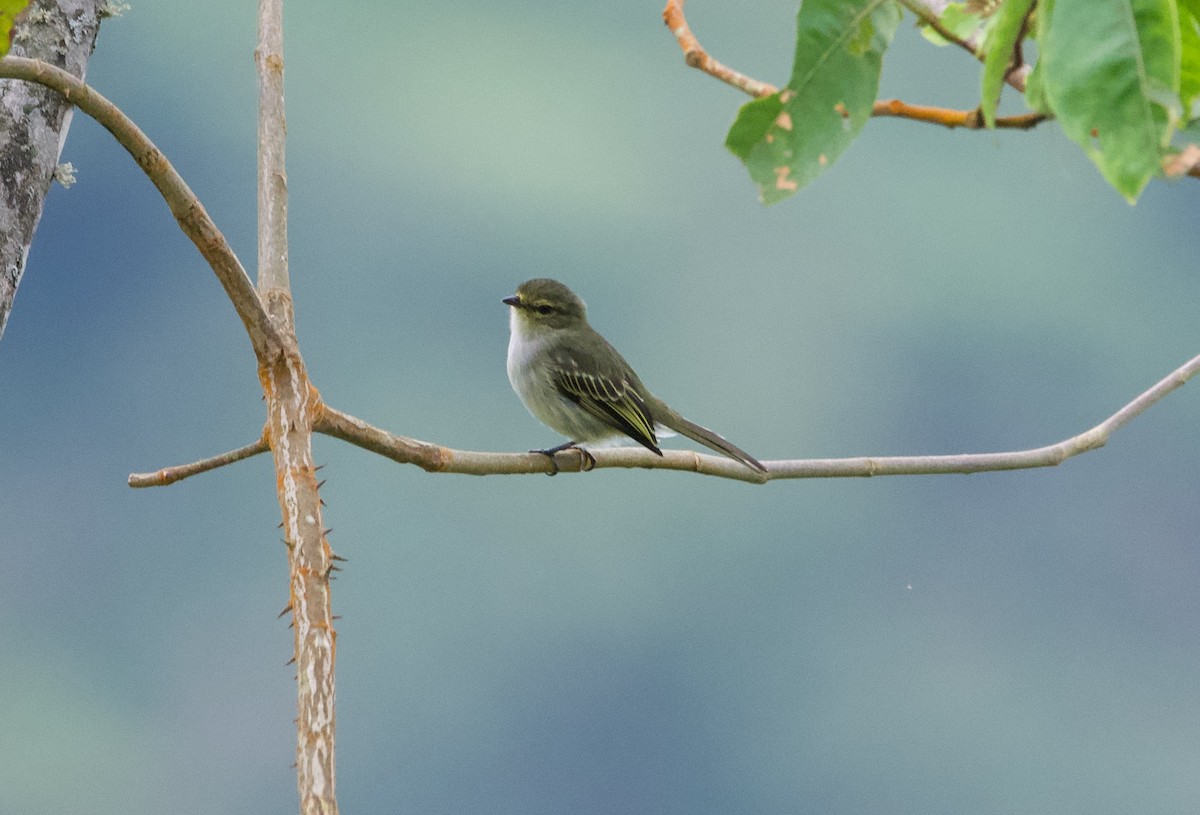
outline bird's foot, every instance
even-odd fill
[[[552,470],[547,474],[552,477],[558,474],[560,470],[556,460],[556,453],[560,448],[554,448],[552,449],[536,449],[528,451],[531,453],[538,453],[544,455],[549,459]]]
[[[588,472],[594,469],[596,461],[593,455],[586,449],[577,447],[577,449],[581,455],[581,472]]]
[[[589,472],[596,466],[596,461],[593,455],[585,449],[571,442],[553,448],[545,449],[530,450],[531,453],[538,453],[547,456],[550,460],[552,471],[547,474],[551,476],[557,475],[560,471],[556,458],[558,452],[569,449],[573,449],[579,452],[581,456],[580,472]]]

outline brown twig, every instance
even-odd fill
[[[187,464],[167,467],[152,473],[133,473],[128,476],[128,483],[130,487],[138,488],[166,486],[189,477],[249,458],[268,451],[269,447],[265,439],[261,438],[243,447],[209,458]]]
[[[1172,178],[1188,175],[1200,178],[1200,146],[1193,144],[1187,144],[1183,149],[1168,156],[1163,160],[1163,169],[1166,176]]]
[[[875,101],[872,115],[882,117],[897,117],[942,125],[948,128],[982,129],[987,126],[979,109],[965,111],[909,104],[897,99]],[[995,127],[999,129],[1031,129],[1047,119],[1047,115],[1040,113],[1023,114],[996,118]]]
[[[683,7],[686,0],[667,0],[663,13],[663,20],[677,40],[684,54],[685,63],[756,98],[768,96],[778,92],[777,86],[750,77],[723,64],[709,55],[692,32],[685,18]],[[901,118],[941,125],[951,128],[983,129],[985,125],[977,109],[967,111],[911,104],[894,99],[875,101],[872,116]],[[995,127],[1010,129],[1031,129],[1049,117],[1044,114],[1032,113],[1021,115],[997,118]],[[977,50],[968,42],[956,37],[938,22],[931,24],[947,39],[977,55]],[[1019,89],[1024,90],[1024,80],[1021,74]],[[1014,69],[1011,73],[1015,76],[1020,72]]]
[[[663,12],[664,22],[676,38],[683,52],[686,64],[702,71],[756,98],[765,97],[777,92],[777,87],[747,76],[723,64],[711,57],[698,41],[691,31],[683,12],[684,0],[668,0]]]

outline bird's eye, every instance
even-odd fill
[[[553,311],[553,307],[547,304],[539,304],[536,308],[539,314],[545,315],[549,315]]]

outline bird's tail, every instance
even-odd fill
[[[688,420],[657,398],[653,398],[651,412],[657,422],[696,442],[736,460],[757,471],[765,473],[767,469],[758,460],[712,431]]]

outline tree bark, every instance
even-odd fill
[[[24,273],[29,250],[71,121],[72,106],[59,94],[39,84],[13,80],[0,80],[0,334],[2,338],[17,290]],[[35,0],[15,24],[11,54],[44,60],[83,79],[94,46],[105,2],[101,0]]]

